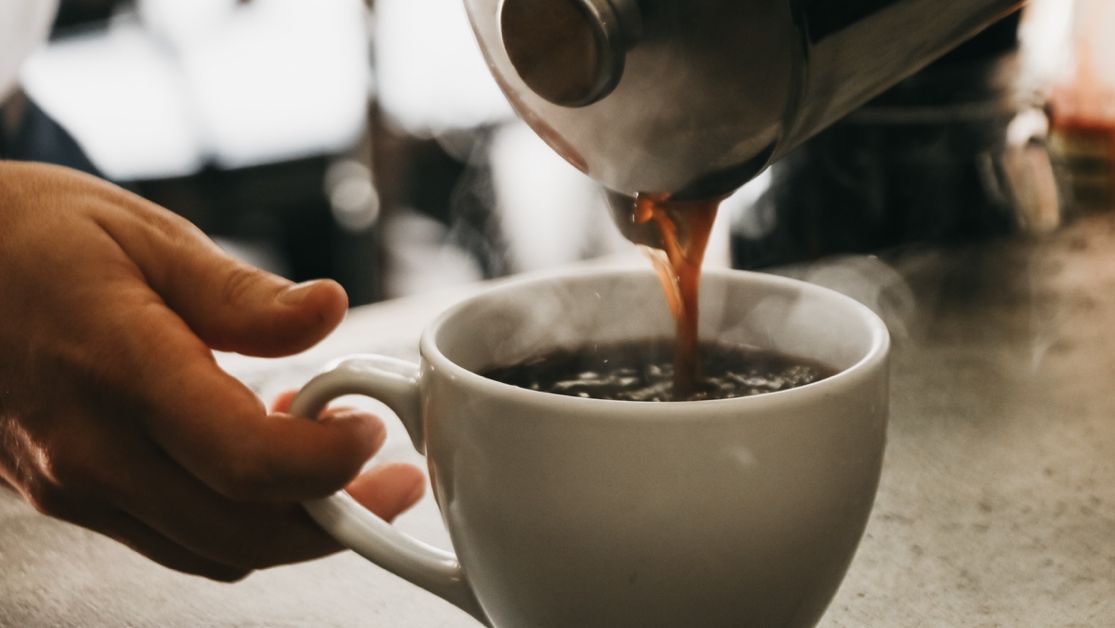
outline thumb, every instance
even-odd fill
[[[194,268],[184,267],[180,280],[171,284],[181,286],[163,295],[169,307],[179,314],[195,333],[212,348],[263,357],[276,357],[300,352],[319,342],[341,322],[347,309],[347,295],[340,285],[330,280],[320,280],[294,285],[288,280],[230,259],[225,259],[218,263],[214,259],[211,264],[198,263]]]
[[[118,214],[101,224],[132,259],[151,287],[174,312],[211,348],[263,357],[275,357],[299,352],[316,344],[340,323],[347,309],[347,296],[340,285],[328,279],[298,284],[238,261],[225,253],[203,233],[187,221],[157,206],[144,201],[133,204],[131,212]]]

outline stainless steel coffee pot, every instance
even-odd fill
[[[554,150],[593,179],[616,192],[666,194],[678,198],[714,197],[732,191],[798,144],[1023,4],[1026,0],[464,0],[488,65],[517,112]]]

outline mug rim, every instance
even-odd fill
[[[628,275],[653,275],[653,271],[630,268],[588,268],[584,269],[565,269],[509,279],[463,299],[444,311],[427,326],[421,335],[419,351],[423,359],[453,379],[462,381],[479,392],[527,404],[542,404],[549,408],[566,406],[571,412],[639,409],[640,420],[645,420],[658,412],[664,418],[674,418],[680,408],[718,410],[759,410],[771,404],[783,405],[795,397],[810,398],[816,395],[827,396],[854,385],[855,380],[866,377],[887,361],[891,343],[889,330],[878,315],[862,303],[835,290],[801,280],[760,272],[730,269],[711,269],[704,271],[705,276],[715,276],[728,281],[746,281],[774,287],[792,288],[821,297],[838,300],[859,316],[868,327],[870,345],[861,359],[825,379],[788,389],[735,398],[655,402],[587,398],[527,389],[488,378],[457,363],[443,353],[437,343],[438,333],[458,315],[473,303],[530,286],[564,280],[591,279],[597,280]]]

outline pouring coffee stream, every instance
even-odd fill
[[[676,326],[673,397],[677,400],[690,399],[700,378],[699,301],[701,271],[710,234],[723,198],[695,201],[670,199],[669,195],[639,194],[634,199],[612,193],[609,198],[616,224],[629,240],[643,248],[659,277]]]

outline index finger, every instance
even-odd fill
[[[129,362],[144,404],[140,420],[150,437],[176,462],[222,495],[239,500],[304,500],[332,494],[357,476],[365,461],[381,446],[385,431],[377,419],[365,414],[350,413],[328,416],[319,421],[309,421],[282,414],[268,414],[262,402],[244,385],[220,369],[209,350],[173,312],[160,304],[138,309],[132,332],[116,342],[125,345],[120,354]],[[135,334],[134,329],[153,330],[149,333]]]

